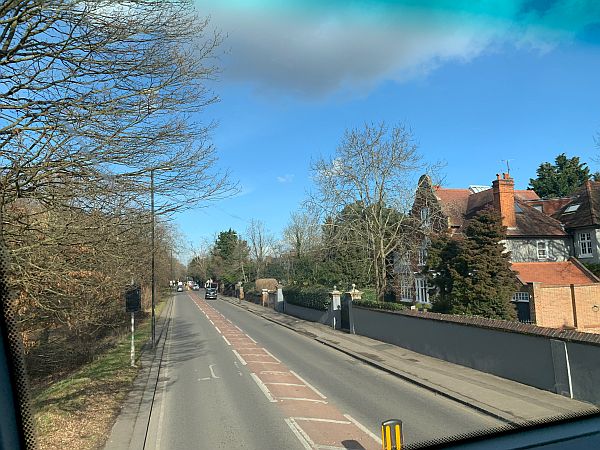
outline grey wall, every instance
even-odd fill
[[[511,260],[514,262],[532,262],[539,261],[537,257],[537,241],[548,241],[548,260],[553,261],[566,261],[573,253],[570,236],[564,238],[543,238],[521,239],[510,238],[506,239],[505,244],[506,248],[511,252]]]
[[[333,318],[336,317],[336,328],[339,328],[340,321],[339,312],[327,311],[322,311],[303,307],[285,302],[284,303],[284,312],[295,317],[310,321],[329,325],[333,325]]]
[[[353,313],[355,333],[393,344],[424,354],[486,372],[552,392],[558,392],[555,383],[555,363],[557,375],[566,369],[553,356],[549,338],[422,318],[366,309],[354,306]],[[600,347],[589,344],[567,343],[573,387],[574,398],[600,404]]]

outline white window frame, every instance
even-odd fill
[[[577,234],[578,251],[579,255],[578,257],[584,258],[593,257],[593,248],[592,243],[591,232],[581,232]]]
[[[430,208],[428,207],[422,207],[420,211],[420,216],[422,224],[425,227],[430,227],[431,223],[430,218]]]
[[[528,292],[518,291],[513,294],[512,301],[515,302],[527,302],[527,304],[530,300],[530,295]]]
[[[429,299],[427,282],[425,278],[421,277],[415,277],[415,298],[416,302],[421,303],[429,303]]]
[[[425,266],[427,259],[427,248],[424,246],[418,249],[418,260],[417,264],[420,268],[421,267]]]
[[[412,300],[413,298],[413,289],[410,277],[407,275],[405,276],[401,276],[400,279],[400,295],[402,300]]]
[[[540,261],[544,261],[549,259],[549,254],[548,247],[549,249],[548,242],[549,241],[537,241],[536,244],[537,259]],[[539,244],[543,244],[543,248],[541,249]],[[543,254],[540,254],[540,250],[542,250]]]

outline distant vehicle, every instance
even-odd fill
[[[193,290],[199,290],[200,288],[198,284],[194,284],[192,287]]]
[[[205,299],[217,299],[217,288],[215,287],[207,287],[205,293]]]
[[[183,292],[183,286],[181,285],[180,284],[177,288],[177,292]]]

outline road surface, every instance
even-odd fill
[[[369,366],[308,338],[221,300],[204,300],[197,292],[187,291],[176,295],[146,443],[147,449],[334,449],[380,449],[379,432],[382,420],[397,418],[403,420],[405,443],[420,441],[503,425],[499,421]]]

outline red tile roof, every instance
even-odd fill
[[[586,284],[598,282],[598,279],[589,272],[578,263],[570,259],[571,260],[559,262],[520,262],[511,264],[511,269],[516,272],[520,281],[524,283],[537,282],[553,285],[578,284]]]

